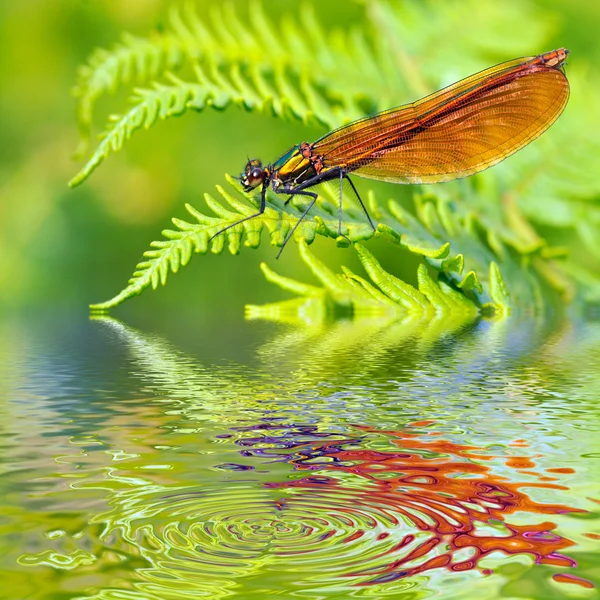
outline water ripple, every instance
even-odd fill
[[[362,597],[421,597],[437,593],[446,598],[520,596],[522,589],[539,600],[575,593],[591,596],[598,543],[597,526],[597,403],[600,329],[564,327],[539,338],[531,322],[520,326],[483,322],[445,337],[408,338],[402,326],[365,337],[363,330],[346,323],[301,345],[274,340],[260,352],[258,364],[204,364],[160,338],[111,322],[111,352],[129,350],[118,376],[110,365],[98,373],[96,361],[75,344],[68,361],[60,354],[20,357],[21,378],[9,377],[11,401],[3,407],[7,538],[1,549],[10,590],[24,589],[22,596],[43,600],[59,593],[85,600],[163,600],[234,597],[252,600],[270,595],[316,599]],[[16,361],[12,343],[8,359]]]
[[[419,435],[419,428],[402,431],[378,431],[372,427],[358,426],[358,430],[388,436],[399,451],[344,448],[344,442],[331,442],[320,446],[299,441],[294,448],[294,453],[286,457],[272,447],[277,438],[272,435],[268,437],[269,447],[264,447],[265,438],[254,438],[250,444],[257,444],[256,454],[290,462],[299,470],[319,470],[319,477],[309,476],[292,482],[274,483],[269,487],[302,489],[310,498],[319,497],[312,505],[328,505],[341,494],[352,494],[352,511],[373,517],[369,528],[374,529],[381,524],[398,526],[404,522],[410,532],[394,531],[394,547],[370,552],[377,565],[363,561],[359,569],[344,574],[359,578],[367,576],[359,585],[386,583],[442,567],[456,572],[479,568],[484,575],[492,572],[480,566],[480,561],[496,551],[507,555],[526,554],[533,556],[536,563],[565,567],[576,567],[576,562],[561,552],[574,545],[572,541],[555,533],[556,524],[546,521],[525,525],[512,524],[506,519],[518,512],[548,514],[585,513],[579,509],[560,504],[541,503],[531,498],[522,488],[569,490],[554,482],[558,479],[536,471],[532,457],[495,456],[484,448],[461,444],[435,437],[438,432],[432,430]],[[501,458],[505,466],[535,480],[517,483],[496,472],[491,466]],[[290,449],[290,432],[286,431],[282,437]],[[523,439],[512,443],[517,449],[527,445]],[[415,423],[419,427],[431,425],[433,421]],[[241,445],[248,446],[248,440],[241,440]],[[566,470],[555,468],[554,473]]]
[[[395,595],[419,585],[416,575],[475,571],[484,576],[491,575],[499,556],[530,556],[536,564],[569,569],[577,564],[566,552],[574,543],[556,531],[556,524],[532,516],[585,513],[567,505],[540,502],[527,495],[525,488],[568,491],[555,477],[537,471],[534,457],[515,454],[527,449],[525,440],[514,441],[511,453],[493,454],[481,447],[456,443],[438,436],[430,421],[422,421],[403,430],[382,432],[367,426],[355,426],[355,436],[319,431],[316,426],[267,421],[254,426],[232,427],[240,453],[259,462],[292,466],[294,475],[281,481],[256,482],[241,472],[219,486],[148,485],[115,491],[110,501],[113,509],[92,519],[105,527],[100,539],[116,553],[144,558],[145,566],[139,569],[131,596],[119,596],[117,589],[106,589],[91,598],[141,598],[164,599],[206,597],[219,598],[234,594],[243,580],[246,590],[256,585],[267,594],[290,585],[306,592],[346,590],[347,595],[370,595],[368,589],[376,585],[378,597]],[[557,583],[588,585],[587,580],[562,572],[553,577]],[[513,482],[516,473],[531,481]],[[510,521],[519,512],[520,524]]]

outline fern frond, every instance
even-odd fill
[[[352,273],[334,274],[322,263],[307,252],[304,242],[311,244],[317,234],[335,239],[339,245],[345,245],[346,239],[338,237],[337,200],[332,189],[325,187],[309,217],[303,221],[296,233],[302,258],[325,287],[322,292],[281,277],[263,267],[266,277],[284,289],[307,296],[327,295],[335,306],[357,306],[356,298],[361,297],[361,308],[392,301],[408,311],[423,311],[431,304],[439,310],[444,305],[457,312],[472,304],[481,308],[492,307],[496,310],[509,311],[515,306],[527,306],[543,310],[542,290],[565,294],[564,277],[554,254],[544,245],[519,251],[517,247],[509,251],[501,239],[471,213],[455,206],[451,200],[431,195],[415,198],[416,216],[391,200],[383,207],[370,191],[368,204],[372,215],[378,219],[377,236],[420,257],[427,269],[419,271],[419,289],[414,288],[383,270],[378,261],[366,248],[356,243],[372,238],[373,232],[362,210],[344,196],[343,234],[353,243],[365,268],[375,287],[367,285]],[[209,249],[209,238],[218,231],[256,212],[256,200],[244,192],[237,181],[228,177],[233,193],[217,185],[219,200],[205,193],[205,202],[215,216],[206,216],[189,205],[185,206],[195,222],[173,219],[176,229],[163,231],[164,240],[153,242],[125,289],[109,301],[91,306],[93,310],[107,310],[150,287],[154,289],[167,281],[168,275],[188,263],[194,253],[205,254]],[[280,246],[302,212],[306,201],[295,199],[295,204],[285,207],[281,197],[270,191],[267,195],[267,208],[264,214],[237,225],[212,240],[210,248],[213,253],[223,252],[226,242],[232,255],[240,252],[243,236],[245,247],[257,248],[264,228],[268,231],[273,246]],[[428,268],[439,274],[433,285],[428,278]]]
[[[296,223],[303,211],[302,199],[285,207],[282,198],[272,193],[267,194],[267,208],[263,214],[231,228],[209,242],[210,238],[219,231],[256,212],[256,202],[251,195],[244,192],[237,181],[228,176],[228,181],[234,191],[234,195],[217,185],[219,201],[208,194],[204,196],[206,204],[216,216],[206,216],[187,203],[186,209],[196,222],[190,222],[174,218],[173,223],[177,229],[166,229],[161,234],[167,239],[151,242],[151,249],[145,252],[126,288],[113,298],[105,302],[91,305],[92,311],[105,311],[118,305],[149,287],[153,289],[166,284],[170,272],[175,273],[189,262],[193,254],[206,254],[209,249],[216,254],[223,252],[226,243],[231,254],[238,254],[241,248],[243,236],[245,247],[256,248],[260,245],[262,231],[266,228],[273,246],[281,246],[290,230]],[[296,230],[296,236],[311,244],[317,233],[334,239],[338,237],[338,221],[335,207],[321,199],[318,206],[314,207],[310,218],[305,219]],[[370,226],[350,211],[342,232],[352,241],[368,239],[374,234]],[[250,203],[240,200],[240,196]]]
[[[402,87],[400,74],[376,66],[383,63],[366,41],[364,33],[337,31],[326,37],[318,25],[310,5],[303,5],[302,23],[286,20],[278,26],[274,25],[259,4],[253,4],[249,13],[255,27],[248,28],[230,5],[216,11],[211,28],[202,22],[191,7],[183,13],[175,11],[171,14],[170,29],[166,34],[145,40],[129,37],[112,50],[96,50],[80,73],[80,81],[76,88],[80,124],[85,136],[90,129],[95,102],[101,95],[133,81],[142,82],[153,81],[150,88],[138,89],[132,98],[134,107],[121,116],[113,118],[99,147],[70,185],[79,185],[112,152],[117,152],[138,128],[152,126],[158,114],[162,119],[180,115],[189,108],[200,110],[208,106],[221,109],[235,103],[249,110],[271,111],[274,115],[330,128],[364,115],[364,105],[371,110],[386,107]],[[185,82],[175,78],[171,71],[183,64],[194,70],[197,81]],[[331,80],[340,72],[344,72],[344,85],[335,91],[331,89]]]
[[[313,296],[320,297],[324,295],[324,290],[315,286],[299,282],[291,278],[281,276],[270,269],[266,263],[261,263],[260,267],[266,280],[276,285],[282,289],[291,292],[300,296],[304,296],[309,297]]]
[[[398,316],[408,314],[427,315],[442,314],[461,314],[473,316],[478,314],[478,309],[474,302],[439,278],[435,279],[431,277],[424,263],[418,267],[418,289],[402,281],[385,270],[370,251],[360,244],[354,246],[362,264],[371,279],[370,283],[343,266],[343,274],[335,274],[313,255],[304,241],[299,241],[300,256],[322,285],[321,294],[312,292],[311,296],[320,298],[322,302],[351,307],[355,315],[379,315]],[[253,318],[266,318],[274,320],[275,315],[281,312],[279,304],[275,303],[261,307],[250,305],[246,307],[247,314]],[[295,282],[294,286],[286,289],[304,296],[300,282]],[[271,272],[270,281],[278,285],[282,277]]]
[[[79,68],[77,82],[72,91],[77,100],[77,112],[82,142],[76,154],[81,154],[87,150],[93,124],[93,115],[96,102],[103,95],[113,93],[121,86],[135,82],[139,84],[157,78],[166,71],[177,69],[183,63],[183,52],[179,39],[172,35],[155,33],[147,38],[124,34],[120,43],[109,50],[98,48],[91,55],[86,63]]]
[[[491,233],[469,213],[463,214],[450,210],[446,201],[432,196],[417,199],[419,217],[412,216],[391,200],[387,210],[381,208],[371,195],[371,206],[376,206],[378,217],[388,224],[380,224],[378,230],[388,241],[399,244],[422,258],[417,274],[418,286],[414,287],[385,270],[371,252],[361,244],[353,244],[370,282],[343,267],[343,275],[333,273],[312,255],[300,240],[301,257],[322,285],[316,290],[311,286],[311,298],[322,297],[323,308],[329,305],[350,306],[355,314],[375,313],[398,315],[407,314],[473,314],[480,312],[508,313],[517,307],[525,306],[542,311],[553,289],[557,296],[565,293],[565,276],[552,255],[545,257],[544,246],[526,255],[508,251],[498,239],[494,241],[495,249],[488,243]],[[273,318],[280,308],[276,304],[263,307],[251,306],[252,318]],[[280,285],[281,277],[270,270],[268,280],[293,293],[304,296],[303,283],[295,282],[293,286]],[[452,235],[452,249],[461,251],[449,257],[449,245],[439,243],[450,231]],[[341,284],[344,278],[351,286]]]
[[[279,69],[276,78],[278,89],[273,89],[257,69],[245,76],[237,65],[233,65],[228,78],[215,69],[209,74],[204,73],[198,65],[195,70],[199,83],[183,81],[172,74],[167,75],[168,84],[156,83],[150,88],[138,88],[131,100],[132,108],[121,116],[112,116],[101,143],[82,169],[69,183],[70,187],[75,187],[84,181],[111,153],[118,152],[139,128],[149,129],[159,119],[164,120],[174,116],[180,116],[188,110],[202,111],[206,106],[221,110],[232,104],[241,106],[247,110],[264,111],[270,110],[275,116],[298,119],[306,124],[323,123],[329,117],[319,104],[319,100],[315,94],[305,102],[298,96],[294,99],[288,72]],[[304,90],[308,92],[310,84],[305,82]]]
[[[427,298],[419,290],[395,277],[383,269],[371,252],[359,245],[355,248],[364,267],[373,282],[383,294],[394,302],[410,312],[422,312],[427,310],[428,306]]]
[[[126,141],[140,128],[148,129],[159,119],[163,120],[173,116],[180,115],[191,107],[199,111],[209,101],[211,92],[205,86],[178,81],[172,85],[155,84],[152,89],[138,89],[132,99],[133,107],[122,116],[113,116],[110,125],[97,149],[81,171],[69,182],[69,187],[75,187],[81,183],[112,153],[121,149]]]

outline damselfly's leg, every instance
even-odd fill
[[[293,191],[291,196],[298,195],[302,195],[312,197],[312,200],[304,211],[299,220],[295,224],[291,230],[286,237],[276,257],[278,259],[283,251],[288,242],[294,234],[296,230],[300,224],[304,219],[317,200],[318,195],[314,192],[300,191]]]
[[[366,207],[361,198],[357,190],[349,176],[346,174],[344,176],[351,186],[364,212],[370,224],[374,231],[376,231],[376,227],[373,222],[368,212]]]
[[[209,238],[209,242],[219,235],[233,227],[239,224],[261,215],[265,212],[266,204],[266,197],[267,185],[263,184],[261,192],[261,201],[260,206],[258,212],[252,215],[246,217],[220,230]]]
[[[339,172],[339,198],[338,221],[338,236],[345,238],[351,245],[351,240],[347,236],[342,233],[342,228],[343,206],[343,187],[344,173],[341,169]]]

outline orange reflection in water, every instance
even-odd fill
[[[366,577],[360,585],[369,585],[389,582],[437,568],[460,571],[478,568],[485,574],[491,574],[490,570],[479,568],[479,562],[492,552],[533,555],[536,563],[565,567],[576,567],[576,562],[561,552],[574,545],[572,541],[555,533],[556,524],[549,521],[526,525],[511,524],[506,517],[517,512],[537,513],[546,515],[586,511],[559,504],[548,504],[535,501],[523,489],[536,488],[565,490],[569,488],[548,481],[557,481],[531,470],[536,466],[532,456],[510,457],[492,455],[481,447],[460,444],[437,437],[440,432],[416,430],[434,423],[422,421],[413,424],[405,431],[381,431],[370,427],[356,426],[361,432],[382,434],[390,437],[399,451],[379,451],[368,449],[347,449],[348,442],[334,442],[298,444],[289,460],[299,470],[318,470],[320,474],[291,482],[267,484],[271,487],[327,488],[344,489],[344,483],[329,473],[338,472],[352,474],[369,481],[369,486],[345,488],[356,497],[357,506],[376,506],[395,518],[410,524],[413,529],[431,534],[426,539],[409,532],[392,548],[385,551],[380,565],[348,574],[353,577]],[[507,467],[538,478],[535,482],[513,482],[507,477],[493,472],[491,462],[501,458]],[[593,587],[592,583],[572,575],[556,574],[555,581]],[[518,440],[512,447],[526,448],[525,440]],[[552,473],[571,472],[557,468]]]

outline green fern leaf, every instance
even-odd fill
[[[555,263],[544,258],[541,249],[531,255],[514,255],[503,250],[501,260],[485,242],[486,228],[471,215],[448,207],[443,199],[432,196],[427,199],[431,207],[419,211],[423,221],[405,211],[401,211],[396,203],[389,202],[387,209],[380,206],[371,194],[370,203],[388,225],[378,227],[379,235],[421,257],[422,261],[417,274],[418,288],[413,287],[385,270],[370,251],[364,245],[356,243],[354,247],[371,283],[343,267],[344,276],[355,286],[339,288],[339,276],[328,269],[301,245],[301,257],[322,285],[323,306],[321,312],[329,305],[351,306],[355,314],[366,311],[399,314],[475,314],[479,311],[491,310],[503,314],[511,312],[515,306],[526,306],[542,309],[550,293],[550,288],[543,293],[551,277],[558,278],[552,287],[559,293],[564,293],[559,284],[564,281]],[[449,258],[450,243],[441,243],[447,227],[453,232],[452,247],[462,251]],[[273,318],[278,305],[272,305],[263,313],[269,318]],[[301,284],[297,282],[295,288],[285,287],[290,291],[302,294]],[[436,235],[432,233],[431,223],[446,221],[443,227],[435,226]],[[269,280],[278,285],[277,277],[271,276]],[[365,292],[370,295],[370,303],[365,301]],[[253,315],[259,315],[259,309],[255,306]],[[422,202],[422,198],[416,198],[417,205]],[[313,290],[310,296],[317,297],[317,293]],[[469,269],[463,277],[465,265]]]
[[[151,249],[145,252],[126,288],[108,301],[91,305],[92,311],[105,311],[118,305],[149,287],[153,289],[166,284],[170,272],[175,273],[189,262],[193,254],[206,254],[209,249],[216,254],[222,253],[227,242],[229,252],[234,255],[239,253],[243,236],[245,246],[255,248],[260,244],[262,230],[266,229],[274,246],[281,246],[289,232],[303,212],[302,200],[296,200],[285,208],[281,198],[273,193],[267,195],[268,202],[265,212],[259,216],[234,226],[210,241],[211,236],[223,229],[256,212],[256,203],[250,194],[244,193],[236,179],[228,177],[228,182],[238,195],[233,195],[220,186],[216,186],[220,201],[205,193],[206,204],[216,216],[208,216],[186,204],[186,209],[196,222],[192,223],[179,219],[173,219],[176,230],[166,229],[162,233],[166,239],[152,242]],[[317,234],[337,238],[338,219],[333,206],[322,199],[313,209],[313,216],[303,220],[296,232],[296,237],[311,244]],[[350,216],[344,225],[344,233],[353,241],[365,239],[373,235],[372,229],[367,236],[365,224]],[[239,196],[253,204],[240,201]]]
[[[290,278],[279,275],[270,269],[266,263],[261,263],[260,267],[264,275],[266,280],[285,290],[300,296],[314,296],[318,297],[323,296],[324,292],[321,288],[300,282]]]
[[[402,306],[409,312],[422,312],[427,309],[428,302],[425,296],[418,290],[390,274],[384,270],[376,259],[367,249],[359,244],[356,248],[363,265],[372,280],[384,294],[398,304]]]
[[[369,205],[381,221],[377,228],[377,236],[420,257],[425,265],[438,272],[438,280],[428,280],[427,269],[419,272],[420,287],[416,289],[385,271],[367,248],[357,242],[368,240],[374,234],[364,214],[350,198],[344,197],[344,218],[342,230],[353,244],[368,274],[380,293],[409,312],[420,312],[443,306],[457,313],[474,304],[480,307],[494,306],[504,311],[514,305],[542,307],[540,291],[552,277],[558,290],[559,275],[552,271],[540,248],[532,254],[514,255],[505,251],[500,240],[494,248],[485,243],[487,229],[471,213],[448,207],[448,201],[434,196],[428,196],[429,208],[424,209],[422,197],[415,200],[422,218],[411,214],[392,200],[384,208],[370,192]],[[229,176],[228,181],[234,194],[217,185],[219,200],[205,193],[205,202],[215,216],[208,216],[187,205],[187,210],[196,222],[173,219],[176,229],[163,231],[164,240],[153,242],[126,288],[110,301],[91,306],[93,310],[108,310],[147,288],[165,284],[170,273],[187,264],[193,254],[220,253],[228,246],[229,253],[239,254],[243,238],[245,247],[255,248],[260,244],[262,230],[267,229],[273,246],[281,246],[302,212],[307,201],[297,199],[287,208],[280,197],[269,191],[265,213],[235,226],[209,243],[210,237],[222,229],[256,213],[256,200],[241,189],[239,182]],[[303,221],[296,233],[302,258],[321,282],[333,305],[367,308],[380,303],[382,298],[350,272],[335,274],[309,253],[306,244],[311,244],[317,234],[338,240],[338,208],[333,202],[334,192],[325,187],[309,217]],[[284,288],[301,294],[302,285],[290,283],[269,271],[265,271],[269,279]],[[445,241],[449,237],[446,227],[453,232],[452,241]],[[446,224],[431,228],[433,221]],[[314,291],[302,295],[320,295]]]
[[[70,185],[75,186],[85,180],[110,153],[119,151],[136,130],[152,126],[156,119],[182,115],[188,109],[201,110],[208,106],[222,109],[233,103],[244,106],[248,110],[270,110],[276,116],[300,120],[307,124],[319,124],[330,128],[364,115],[364,110],[358,105],[366,99],[369,106],[377,108],[382,98],[390,97],[397,74],[390,80],[390,73],[371,68],[380,62],[361,34],[337,34],[333,36],[338,42],[334,48],[318,27],[310,6],[303,7],[302,18],[310,30],[303,28],[301,24],[287,21],[284,27],[275,27],[259,4],[253,4],[250,14],[256,26],[252,28],[245,27],[231,7],[220,9],[213,20],[216,24],[214,32],[200,21],[192,9],[172,12],[169,32],[146,40],[129,37],[112,50],[96,50],[80,72],[80,80],[75,89],[80,125],[85,137],[89,135],[96,100],[103,94],[134,81],[140,82],[153,81],[151,88],[138,89],[132,98],[133,108],[110,122],[100,146]],[[198,82],[183,82],[169,72],[183,64],[194,70]],[[340,68],[345,74],[345,89],[334,94],[330,88],[331,78]]]
[[[191,107],[197,110],[201,110],[211,98],[211,91],[204,86],[179,81],[171,86],[156,84],[153,89],[138,89],[132,100],[134,106],[121,117],[114,117],[111,125],[97,149],[84,167],[69,183],[69,187],[75,187],[84,181],[111,153],[119,151],[136,130],[143,128],[148,129],[159,119],[163,120],[173,116],[178,116]]]
[[[301,258],[324,287],[322,288],[308,287],[312,300],[320,299],[321,305],[320,310],[312,311],[318,314],[326,313],[328,305],[337,305],[351,307],[354,315],[378,315],[399,316],[408,314],[432,316],[436,314],[475,316],[478,312],[477,306],[461,292],[452,288],[443,281],[432,278],[424,264],[418,267],[418,289],[398,279],[385,270],[368,250],[360,244],[356,244],[355,248],[364,267],[371,279],[372,284],[343,266],[343,276],[334,273],[315,257],[304,242],[300,240],[299,248]],[[265,318],[271,320],[277,320],[278,315],[285,315],[288,321],[292,304],[286,303],[275,303],[259,307],[251,304],[245,311],[252,318]],[[295,281],[290,285],[288,279],[276,274],[268,269],[268,280],[285,289],[304,296],[303,284]],[[297,302],[294,306],[299,310],[305,310],[305,303]]]
[[[85,64],[78,71],[78,80],[72,91],[73,95],[77,98],[78,118],[82,140],[77,156],[87,151],[93,123],[93,115],[96,102],[103,95],[113,93],[121,86],[132,82],[141,83],[157,78],[166,71],[176,69],[183,63],[182,49],[178,39],[172,35],[156,33],[146,39],[127,34],[123,35],[121,43],[110,49],[96,49]]]

